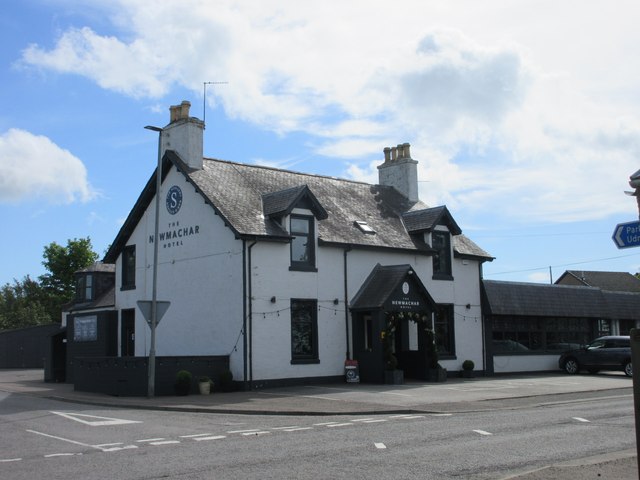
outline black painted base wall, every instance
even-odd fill
[[[120,396],[146,396],[148,387],[148,357],[75,357],[73,364],[73,376],[74,390]],[[158,396],[175,395],[174,387],[177,371],[186,370],[192,374],[192,380],[191,393],[198,393],[198,376],[208,376],[219,385],[221,374],[229,370],[229,356],[182,356],[178,357],[156,357],[155,394]]]
[[[49,347],[50,337],[62,330],[59,324],[50,324],[0,332],[0,368],[43,368],[49,351]]]

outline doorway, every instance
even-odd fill
[[[121,356],[125,357],[128,356],[135,356],[135,309],[127,309],[121,311]]]

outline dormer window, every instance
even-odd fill
[[[291,270],[315,270],[315,238],[314,217],[302,215],[291,215],[290,220],[291,250]]]
[[[76,282],[76,303],[88,302],[93,300],[93,276],[89,274],[78,275]]]
[[[439,279],[452,279],[451,258],[451,244],[449,231],[433,231],[431,235],[432,239],[432,247],[435,251],[433,255],[433,270],[434,278]]]

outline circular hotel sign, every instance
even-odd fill
[[[402,286],[402,290],[405,295],[407,295],[409,292],[409,286],[408,282],[404,282]]]
[[[182,202],[182,193],[180,187],[173,185],[169,190],[166,197],[166,207],[168,212],[172,215],[174,215],[180,210]]]

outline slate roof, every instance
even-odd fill
[[[350,309],[362,309],[373,310],[382,308],[390,296],[394,291],[407,277],[412,268],[410,265],[400,265],[384,266],[377,264],[354,297],[350,303]],[[418,277],[414,275],[414,280],[417,282],[428,302],[434,307],[436,306],[434,301]]]
[[[439,206],[420,210],[416,210],[402,214],[403,221],[408,232],[412,233],[416,233],[428,231],[432,231],[436,225],[443,224],[449,227],[450,231],[455,235],[461,234],[461,229],[453,219],[446,206]]]
[[[601,288],[602,290],[632,292],[640,293],[640,279],[633,275],[627,272],[588,271],[570,270],[565,271],[555,283],[560,284],[566,283],[579,284]]]
[[[64,310],[71,312],[86,310],[101,309],[108,309],[115,306],[115,286],[112,286],[101,294],[94,300],[90,302],[80,303],[76,303],[72,302],[62,307]]]
[[[275,192],[269,193],[262,195],[263,211],[265,216],[274,217],[278,217],[290,214],[293,209],[301,202],[307,204],[318,219],[323,219],[327,218],[327,213],[306,184]]]
[[[98,261],[87,267],[83,269],[77,271],[76,273],[115,273],[115,264],[111,263],[104,263]]]
[[[304,190],[305,186],[326,213],[326,218],[319,217],[317,232],[320,245],[344,245],[367,248],[387,248],[418,251],[430,254],[431,248],[406,229],[403,220],[403,214],[430,209],[423,202],[411,203],[393,187],[369,184],[361,182],[208,158],[203,159],[203,170],[190,170],[173,151],[167,151],[163,160],[163,178],[172,164],[178,168],[239,238],[261,238],[269,240],[289,241],[290,235],[268,214],[286,210],[291,207],[291,201]],[[104,262],[114,262],[153,197],[156,187],[152,176],[139,198],[105,257]],[[494,258],[464,235],[453,235],[454,255],[476,258],[482,261],[490,261]],[[354,221],[365,221],[375,231],[375,235],[364,233]]]
[[[483,292],[486,313],[492,315],[560,317],[640,320],[640,294],[624,292],[608,292],[596,287],[559,285],[483,280]]]

